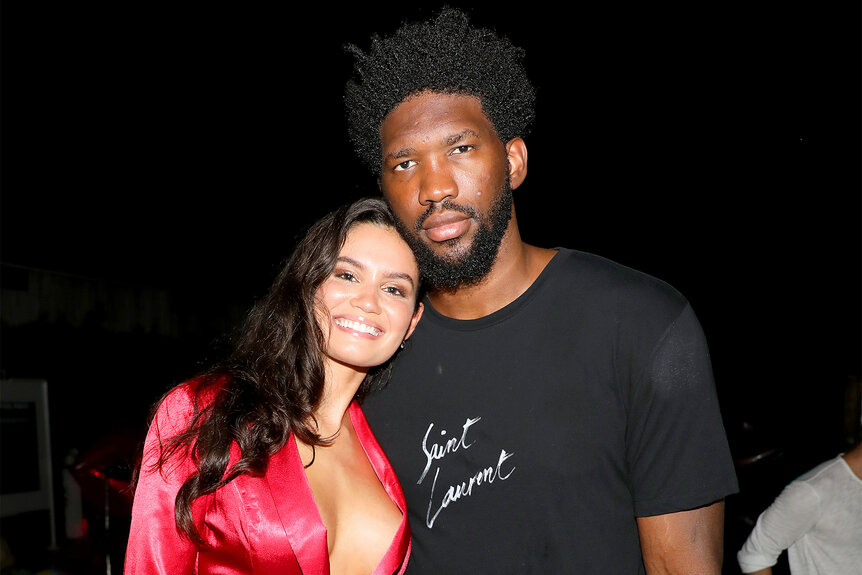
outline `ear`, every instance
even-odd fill
[[[527,174],[527,150],[526,145],[523,139],[518,137],[511,140],[505,145],[506,149],[509,166],[509,172],[511,188],[515,189],[519,187],[525,179]]]
[[[406,341],[412,334],[422,315],[424,310],[424,305],[420,302],[412,318],[407,331],[403,339]]]

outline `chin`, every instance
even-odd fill
[[[360,353],[350,354],[352,353],[337,354],[330,356],[331,359],[346,366],[350,367],[359,371],[367,371],[368,369],[382,364],[392,357],[397,349],[397,345],[390,350],[372,354],[364,353]]]
[[[471,241],[463,237],[459,237],[439,243],[426,244],[432,254],[439,259],[450,263],[457,264],[464,260],[469,254],[472,245]]]

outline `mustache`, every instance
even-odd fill
[[[417,219],[415,226],[415,231],[420,231],[425,220],[436,213],[444,211],[454,211],[462,213],[472,218],[476,218],[478,214],[475,209],[468,206],[462,206],[455,203],[448,198],[439,203],[432,203]]]

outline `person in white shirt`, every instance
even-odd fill
[[[862,575],[862,442],[850,451],[822,463],[788,484],[777,498],[759,517],[754,528],[736,556],[743,574],[770,575],[781,552],[787,549],[791,575]]]

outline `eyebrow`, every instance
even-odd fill
[[[447,136],[443,141],[444,145],[451,146],[464,140],[467,136],[471,136],[480,139],[480,135],[472,129],[467,128],[458,133]],[[394,152],[386,155],[385,159],[399,159],[411,155],[415,153],[415,148],[410,147],[406,147]]]
[[[453,145],[464,140],[468,136],[472,136],[476,138],[480,138],[479,134],[470,128],[466,128],[461,132],[450,136],[444,141],[448,145]]]
[[[385,277],[393,279],[401,279],[409,282],[411,286],[415,288],[414,278],[409,274],[404,272],[390,271],[385,271]],[[364,271],[366,267],[364,264],[352,258],[344,256],[339,256],[336,261],[347,263]]]

